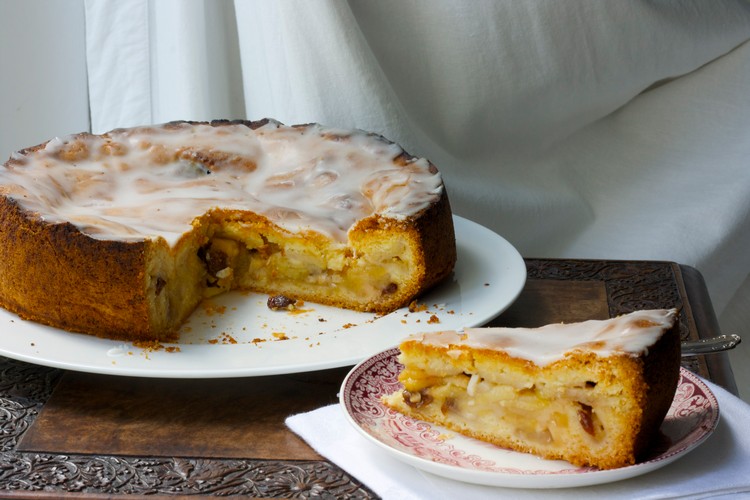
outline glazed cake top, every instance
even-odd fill
[[[426,160],[407,157],[398,145],[366,132],[331,129],[316,124],[294,127],[270,121],[254,129],[239,123],[208,124],[183,122],[116,130],[100,135],[82,134],[53,139],[40,148],[16,152],[0,171],[0,193],[18,201],[19,205],[50,223],[69,222],[93,238],[137,241],[161,236],[172,246],[191,228],[192,220],[214,208],[248,210],[265,216],[277,225],[292,232],[312,230],[344,242],[348,231],[359,219],[375,214],[401,220],[420,212],[440,197],[444,186],[438,170]]]
[[[567,354],[577,352],[592,352],[602,357],[621,354],[637,356],[647,353],[648,349],[668,330],[674,325],[677,314],[675,309],[637,311],[607,320],[592,320],[576,323],[565,323],[552,324],[537,328],[466,328],[463,332],[451,331],[443,331],[415,334],[404,341],[414,341],[449,349],[463,346],[476,349],[487,349],[507,352],[510,356],[531,361],[539,366],[544,366],[564,358]]]

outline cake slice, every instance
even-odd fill
[[[399,360],[405,367],[398,377],[404,388],[382,398],[386,406],[415,418],[438,424],[465,435],[518,451],[532,453],[548,459],[562,459],[576,465],[610,469],[634,464],[652,444],[673,399],[679,377],[680,345],[676,309],[638,311],[611,319],[549,325],[538,328],[479,328],[416,334],[401,342]]]

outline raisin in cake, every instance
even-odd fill
[[[428,160],[412,157],[395,144],[375,134],[327,128],[316,124],[286,126],[272,120],[256,121],[181,122],[116,130],[101,135],[79,134],[53,140],[15,153],[0,171],[0,305],[25,318],[64,329],[113,338],[151,340],[169,339],[203,298],[232,289],[250,290],[362,311],[384,313],[403,306],[453,272],[456,254],[451,210],[440,173]]]
[[[611,319],[567,324],[553,324],[534,329],[514,328],[480,328],[417,334],[401,343],[399,361],[405,366],[398,378],[405,388],[382,398],[386,406],[413,417],[443,425],[457,432],[515,450],[532,453],[550,459],[563,459],[577,465],[611,469],[635,463],[653,441],[673,399],[679,376],[680,342],[675,310],[644,310]]]

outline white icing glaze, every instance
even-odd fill
[[[617,354],[638,355],[644,354],[660,337],[665,331],[673,326],[677,313],[675,309],[667,310],[648,310],[638,311],[607,320],[591,320],[578,323],[552,324],[537,328],[467,328],[463,332],[445,331],[415,334],[406,339],[450,349],[454,346],[464,346],[477,349],[487,349],[503,351],[514,357],[531,361],[539,366],[544,366],[564,358],[568,354],[576,351],[593,352],[602,357],[606,357]]]
[[[426,208],[442,194],[442,178],[425,159],[412,159],[402,166],[392,160],[404,152],[399,146],[362,131],[343,131],[312,125],[298,129],[272,121],[256,130],[237,123],[214,127],[204,124],[174,124],[116,130],[107,134],[54,138],[38,151],[13,155],[0,171],[0,193],[15,198],[22,207],[53,223],[68,221],[93,238],[128,240],[163,237],[173,246],[191,227],[192,220],[214,208],[247,210],[264,215],[279,226],[291,232],[312,230],[343,242],[349,229],[360,219],[375,214],[401,220]]]

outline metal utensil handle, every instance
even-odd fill
[[[721,352],[735,348],[741,341],[741,336],[734,334],[728,334],[706,339],[687,341],[681,342],[681,355],[684,357]]]

